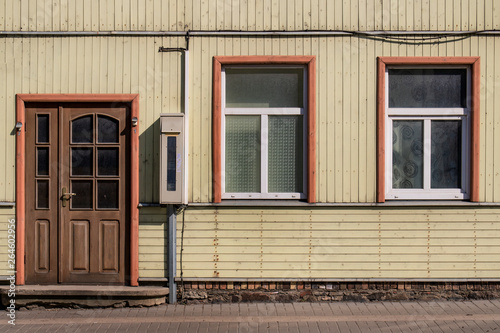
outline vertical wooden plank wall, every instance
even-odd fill
[[[499,9],[494,6],[494,0],[383,0],[374,2],[365,0],[350,1],[338,0],[310,0],[276,1],[253,0],[244,2],[233,0],[147,0],[29,0],[25,1],[4,1],[0,6],[0,31],[123,31],[134,30],[157,31],[216,30],[301,30],[326,29],[364,31],[369,30],[447,30],[462,31],[490,29],[499,29]]]

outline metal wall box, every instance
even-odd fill
[[[174,114],[160,114],[160,130],[161,134],[160,145],[160,187],[159,192],[160,200],[160,204],[184,204],[185,179],[184,142],[184,114],[180,113]]]

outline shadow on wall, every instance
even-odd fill
[[[159,181],[160,149],[159,145],[160,137],[160,121],[158,117],[152,125],[143,130],[139,137],[139,200],[141,203],[152,204],[157,204],[159,201]],[[146,116],[144,111],[142,117]]]

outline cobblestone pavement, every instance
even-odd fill
[[[69,309],[21,310],[16,312],[15,327],[7,323],[9,319],[6,311],[0,322],[0,332],[31,332],[35,333],[48,332],[173,332],[334,332],[496,332],[500,333],[500,300],[477,300],[479,301],[401,302],[384,302],[362,303],[347,302],[331,303],[254,303],[199,305],[164,305],[148,308],[92,309]]]

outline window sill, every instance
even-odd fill
[[[352,207],[433,207],[500,207],[500,202],[477,202],[461,201],[447,200],[437,201],[439,200],[419,201],[405,201],[401,200],[387,201],[384,203],[308,203],[304,201],[294,200],[224,200],[220,203],[198,203],[190,202],[187,206],[194,207],[276,207],[305,207],[303,208],[321,207],[343,208]]]

